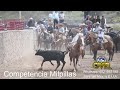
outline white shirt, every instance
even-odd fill
[[[59,22],[59,14],[54,12],[53,11],[52,17],[53,15],[53,19],[57,19]]]
[[[105,26],[106,24],[106,18],[105,20]]]
[[[65,32],[64,27],[61,27],[59,30],[60,33],[64,33]]]
[[[101,29],[103,29],[99,26],[95,28],[94,32],[97,32]]]
[[[104,37],[104,32],[102,31],[98,31],[98,37]]]
[[[40,24],[40,28],[44,28],[46,27],[42,24]]]
[[[49,18],[53,19],[53,14],[50,13],[49,16]]]

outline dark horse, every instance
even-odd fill
[[[119,36],[120,32],[120,30],[118,33],[114,32],[106,33],[106,35],[108,35],[112,38],[115,45],[115,47],[116,49],[115,48],[117,54],[118,49],[118,44],[120,41],[120,34]]]
[[[89,44],[87,43],[91,44],[91,48],[94,55],[93,59],[94,58],[95,61],[97,56],[97,52],[99,49],[99,43],[97,43],[97,38],[96,34],[92,32],[88,32],[87,36],[86,37],[86,43]],[[111,60],[112,61],[114,53],[114,44],[111,37],[108,35],[104,35],[104,37],[107,41],[108,42],[104,42],[103,45],[104,49],[108,51],[107,52],[109,53],[109,62]]]
[[[74,70],[78,71],[77,70],[76,65],[77,65],[79,56],[80,56],[80,47],[82,43],[82,41],[80,37],[80,35],[77,40],[77,43],[71,47],[69,47],[67,48],[69,52],[70,62],[70,66],[72,61],[73,61],[74,66]]]

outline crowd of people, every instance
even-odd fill
[[[67,29],[67,23],[65,23],[65,15],[63,11],[59,12],[58,11],[54,11],[50,13],[49,12],[48,19],[44,18],[42,18],[44,19],[37,22],[34,22],[36,21],[32,18],[31,17],[27,24],[28,27],[36,27],[37,32],[41,32],[41,31],[45,33],[46,33],[46,35],[52,34],[54,31],[60,34],[57,35],[65,35],[69,33],[67,32],[71,31]],[[83,24],[81,25],[80,26],[80,32],[82,32],[84,36],[85,39],[86,36],[88,31],[91,31],[98,34],[98,38],[100,42],[103,41],[104,37],[105,30],[107,32],[113,29],[113,28],[107,26],[106,23],[106,18],[103,16],[99,17],[101,16],[92,16],[88,15],[85,19]]]
[[[66,31],[64,30],[68,28],[63,28],[67,25],[66,24],[64,21],[65,15],[63,11],[58,11],[60,12],[56,11],[52,11],[54,12],[49,13],[48,18],[49,19],[43,18],[43,20],[40,20],[36,22],[33,18],[30,18],[29,21],[28,21],[26,26],[29,27],[37,27],[35,28],[41,27],[47,30],[48,32],[53,33],[54,30],[59,30],[60,33],[64,33]]]

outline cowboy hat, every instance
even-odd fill
[[[97,22],[96,25],[99,25],[101,23]]]
[[[88,26],[84,23],[79,26]]]
[[[30,19],[31,20],[33,20],[32,16]]]

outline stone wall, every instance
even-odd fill
[[[30,30],[17,30],[5,31],[1,31],[0,34],[0,63],[5,63],[18,60],[21,58],[34,52],[34,33],[32,29],[28,29]]]

